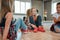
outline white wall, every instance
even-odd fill
[[[52,0],[53,3],[58,2],[60,2],[60,0]]]

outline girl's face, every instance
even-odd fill
[[[37,14],[37,12],[35,8],[33,9],[32,10],[32,14],[33,16]]]
[[[60,4],[58,5],[57,6],[57,12],[60,13]]]

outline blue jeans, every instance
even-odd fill
[[[16,20],[17,21],[13,24],[15,25],[15,30],[18,31],[20,29],[27,30],[27,27],[22,19],[20,19]]]
[[[56,30],[57,28],[60,34],[60,26],[59,25],[55,25],[54,28],[56,33]]]
[[[17,21],[13,24],[15,25],[15,29],[17,32],[17,36],[16,40],[20,40],[21,36],[21,32],[18,32],[19,29],[27,30],[27,27],[22,19],[20,19],[16,20]]]
[[[35,22],[33,16],[30,16],[29,18],[29,22],[32,24],[36,25],[37,27],[42,26],[42,20],[40,14],[39,17],[38,15],[36,20]]]
[[[22,33],[18,31],[17,34],[16,40],[21,40]]]

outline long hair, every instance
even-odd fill
[[[31,11],[31,9],[28,9],[27,12],[27,19],[30,15]]]
[[[39,10],[35,8],[31,8],[31,13],[33,9],[36,9],[36,11],[38,14]]]
[[[10,5],[11,1],[9,0],[1,0],[1,7],[0,18],[0,24],[2,19],[6,13],[7,12],[11,12],[11,8]]]

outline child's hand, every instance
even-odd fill
[[[34,28],[36,28],[36,25],[32,24],[30,25]]]
[[[60,21],[60,15],[58,18],[58,21]]]

